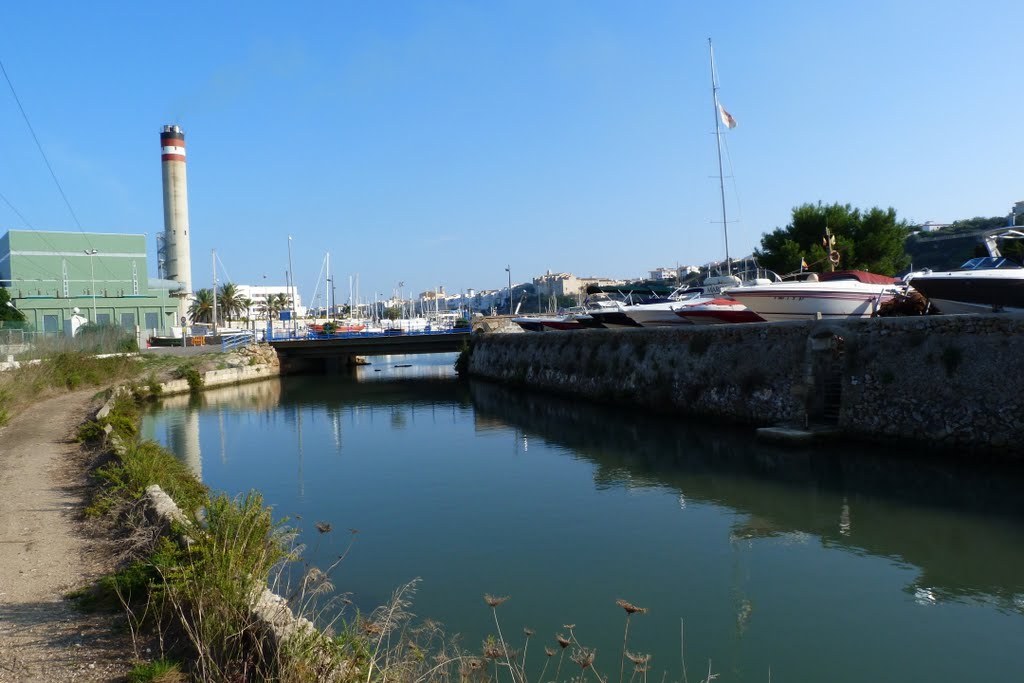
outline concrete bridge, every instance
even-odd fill
[[[269,344],[275,349],[280,360],[282,373],[309,372],[334,372],[346,365],[352,365],[356,356],[444,353],[458,352],[470,339],[471,332],[467,329],[439,332],[414,332],[398,334],[356,334],[337,336],[270,340]]]

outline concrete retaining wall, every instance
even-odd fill
[[[757,425],[787,424],[801,427],[812,423],[833,424],[850,433],[871,438],[898,437],[917,441],[1024,452],[1024,393],[1016,384],[1024,378],[1024,318],[1004,316],[934,316],[841,321],[615,330],[591,330],[510,335],[482,335],[474,340],[469,363],[470,374],[513,384],[686,415],[710,416]]]
[[[262,380],[279,376],[280,372],[279,366],[264,365],[245,366],[209,371],[203,374],[203,388],[209,388]],[[186,379],[167,381],[161,385],[162,389],[161,396],[189,393],[191,389]]]

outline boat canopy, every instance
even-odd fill
[[[871,273],[866,271],[852,270],[841,270],[843,271],[827,272],[818,274],[819,281],[851,280],[851,279],[868,284],[894,284],[899,282],[898,278]]]
[[[666,296],[676,291],[678,285],[670,283],[632,283],[628,284],[603,286],[597,285],[588,285],[586,289],[586,294],[593,294],[602,293],[626,295],[629,294],[635,294],[647,296]]]

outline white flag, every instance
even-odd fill
[[[736,127],[737,123],[733,116],[725,110],[723,106],[719,104],[720,117],[723,123],[727,128],[731,129]]]

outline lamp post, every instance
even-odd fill
[[[292,253],[291,249],[292,241],[292,236],[288,234],[288,262],[290,278],[290,287],[289,292],[291,299],[290,305],[291,313],[292,332],[291,336],[295,336],[296,330],[295,309],[295,292],[294,273],[292,263]]]
[[[509,315],[512,316],[512,289],[511,280],[510,265],[507,265],[505,269],[508,274],[509,301]]]
[[[96,295],[95,288],[94,265],[93,258],[98,252],[97,248],[83,250],[90,258],[91,289],[92,301],[92,323],[97,325],[96,316],[97,318],[96,309]]]

